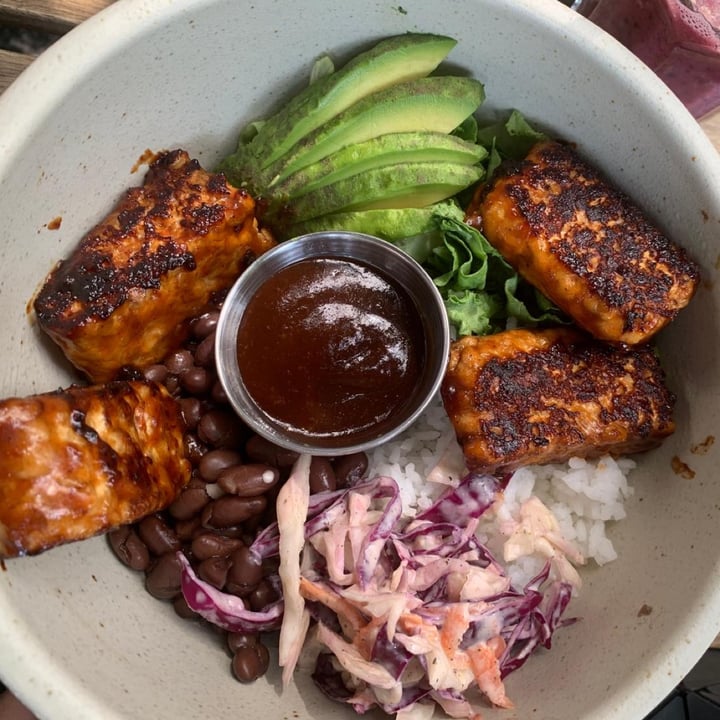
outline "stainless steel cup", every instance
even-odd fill
[[[337,456],[369,449],[391,439],[409,427],[425,409],[438,390],[446,369],[449,351],[449,326],[446,311],[440,294],[429,276],[415,260],[386,241],[364,234],[340,231],[327,231],[305,235],[283,242],[254,261],[235,283],[224,302],[216,332],[216,359],[219,378],[234,409],[252,430],[276,444],[299,452],[328,456]],[[359,262],[380,272],[402,286],[411,299],[414,307],[420,318],[425,338],[425,362],[413,396],[396,418],[390,430],[385,429],[373,437],[355,443],[350,436],[347,446],[322,446],[319,438],[298,436],[270,417],[254,400],[243,383],[237,361],[237,340],[242,318],[250,300],[268,278],[282,269],[300,261],[320,257],[329,257]]]

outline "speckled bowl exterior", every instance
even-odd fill
[[[718,237],[720,233],[720,158],[686,110],[648,70],[610,38],[555,0],[475,0],[350,3],[327,0],[120,0],[45,52],[0,99],[0,318],[5,349],[0,366],[0,393],[5,396],[51,390],[75,378],[28,316],[28,302],[47,272],[142,174],[132,170],[144,150],[183,147],[209,167],[230,150],[244,121],[264,115],[289,90],[302,86],[317,55],[330,50],[339,61],[382,36],[413,30],[451,34],[460,41],[449,59],[487,84],[486,112],[517,108],[551,133],[576,143],[703,266],[703,281],[694,302],[659,340],[671,386],[678,396],[676,434],[663,447],[640,458],[627,518],[611,530],[621,557],[614,563],[584,572],[585,586],[573,612],[582,619],[559,633],[552,651],[541,653],[506,682],[516,710],[485,713],[485,718],[563,720],[638,720],[669,692],[702,654],[720,628],[720,484],[717,480],[720,444],[708,441],[720,434]],[[171,607],[145,594],[141,578],[116,561],[103,537],[9,562],[0,571],[0,677],[42,718],[57,720],[175,720],[229,717],[350,719],[352,711],[328,703],[301,672],[296,685],[282,693],[276,672],[250,687],[234,682],[221,640],[207,629],[177,619]]]

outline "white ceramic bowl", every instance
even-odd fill
[[[413,30],[451,34],[460,40],[450,59],[486,83],[488,108],[517,108],[552,132],[576,142],[702,263],[705,280],[690,308],[661,337],[671,385],[678,395],[676,435],[661,448],[641,459],[627,519],[612,530],[621,559],[585,573],[585,588],[573,611],[584,620],[558,634],[554,649],[533,659],[506,683],[518,709],[496,713],[498,717],[568,720],[638,720],[669,692],[702,654],[720,627],[720,485],[717,481],[719,442],[703,455],[692,448],[720,431],[718,234],[720,230],[720,159],[697,125],[669,91],[619,45],[554,0],[457,0],[440,6],[432,0],[358,4],[333,0],[121,0],[51,47],[0,99],[0,320],[5,348],[0,370],[1,394],[25,394],[67,384],[74,376],[29,320],[26,303],[46,272],[113,203],[122,189],[141,180],[131,169],[145,149],[183,147],[209,167],[232,148],[238,128],[306,80],[313,58],[329,49],[340,59],[378,37]],[[231,680],[226,654],[212,634],[176,618],[171,608],[143,592],[141,579],[114,559],[103,537],[8,563],[0,578],[0,676],[42,718],[61,720],[173,719],[222,717],[349,718],[352,712],[328,703],[308,681],[281,695],[276,674],[250,687]],[[690,480],[671,470],[675,455],[694,470]],[[57,216],[63,219],[58,231],[48,227]]]

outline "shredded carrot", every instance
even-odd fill
[[[465,633],[469,625],[469,617],[464,604],[459,603],[449,604],[449,609],[442,627],[440,638],[442,647],[449,659],[453,662],[460,652],[460,644]],[[466,667],[467,663],[460,663]]]
[[[485,693],[490,701],[496,706],[508,709],[514,707],[506,694],[495,649],[488,644],[482,643],[472,648],[468,648],[465,652],[470,661],[470,666],[480,690]]]
[[[500,658],[504,652],[507,646],[507,644],[503,637],[499,635],[487,640],[487,645],[492,649],[496,657],[496,658]]]
[[[353,638],[352,644],[357,648],[361,655],[367,659],[371,659],[372,649],[376,640],[378,632],[385,623],[384,618],[372,618],[366,625],[358,630]]]
[[[367,624],[367,620],[363,614],[349,602],[329,589],[317,583],[311,581],[302,575],[300,581],[300,594],[307,600],[316,601],[321,603],[331,609],[339,616],[347,621],[355,632]]]

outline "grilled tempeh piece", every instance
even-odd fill
[[[188,321],[202,312],[216,293],[227,290],[249,262],[275,244],[267,232],[258,230],[254,214],[255,202],[246,192],[229,186],[222,175],[207,173],[181,149],[160,154],[151,165],[143,186],[128,190],[112,213],[86,235],[76,250],[50,273],[33,304],[41,328],[61,347],[70,361],[96,383],[113,379],[124,364],[144,367],[153,364],[177,349],[189,333]]]
[[[524,465],[562,462],[574,456],[587,457],[638,452],[655,446],[674,431],[672,412],[675,398],[665,385],[664,375],[654,351],[649,345],[626,348],[610,345],[571,328],[552,328],[544,330],[516,329],[494,335],[464,337],[452,344],[449,365],[442,387],[443,401],[470,469],[485,472],[505,472]]]
[[[151,382],[112,382],[104,386],[75,387],[51,393],[0,401],[0,558],[34,554],[59,544],[89,537],[120,525],[133,522],[170,504],[190,479],[191,467],[185,456],[184,424],[178,404],[163,387]]]
[[[610,185],[597,171],[582,160],[571,146],[552,141],[535,144],[523,162],[508,165],[477,193],[467,212],[466,222],[477,227],[517,271],[575,320],[578,325],[600,339],[631,344],[643,343],[672,320],[691,299],[699,283],[699,270],[682,249],[662,234],[625,195]]]

